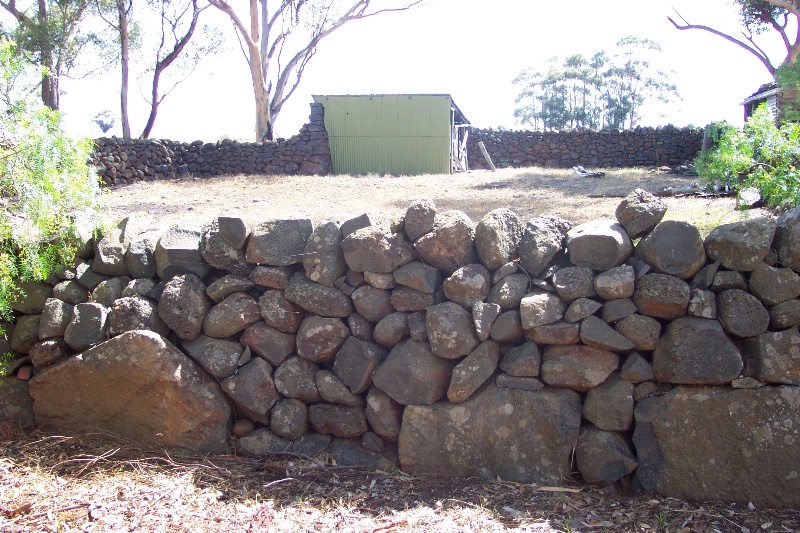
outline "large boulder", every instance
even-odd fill
[[[523,226],[518,216],[508,208],[500,208],[489,212],[477,223],[475,230],[475,242],[479,260],[490,270],[495,270],[517,257],[517,249],[522,236]]]
[[[630,239],[624,229],[619,223],[608,220],[597,220],[582,224],[573,228],[567,233],[565,241],[570,260],[574,265],[604,271],[620,265],[626,261],[633,251],[633,247]]]
[[[685,221],[668,220],[662,222],[649,234],[640,241],[636,248],[636,255],[644,260],[656,273],[672,275],[684,280],[692,278],[706,263],[706,253],[699,230],[693,225]]]
[[[286,266],[302,263],[307,242],[313,231],[313,222],[309,219],[290,219],[286,220],[272,219],[261,223],[253,229],[247,245],[245,254],[247,262],[259,265]]]
[[[570,473],[572,452],[576,443],[580,426],[581,399],[577,393],[561,389],[547,388],[534,392],[488,385],[464,403],[456,404],[441,402],[430,406],[412,405],[405,408],[399,439],[399,450],[401,467],[405,473],[469,477],[476,476],[493,480],[499,477],[506,481],[558,485]]]
[[[657,380],[666,383],[695,384],[718,384],[727,383],[738,377],[744,367],[740,352],[723,330],[722,326],[715,320],[693,317],[683,317],[675,320],[668,325],[665,333],[660,339],[653,353],[653,370]]]
[[[477,262],[477,254],[474,241],[475,231],[473,223],[467,215],[460,211],[447,211],[436,215],[432,229],[415,241],[414,246],[416,250],[425,262],[450,275],[460,267]]]
[[[226,448],[232,413],[216,381],[200,369],[196,364],[156,333],[148,331],[132,331],[123,334],[38,373],[30,382],[30,393],[33,398],[37,426],[44,429],[80,434],[88,428],[95,427],[136,441],[165,446],[187,447],[205,453],[223,452]]]
[[[709,233],[704,242],[707,255],[711,261],[719,261],[725,269],[740,271],[751,271],[762,262],[770,249],[777,226],[776,220],[772,218],[756,218],[718,226]]]
[[[532,276],[539,276],[562,249],[565,237],[572,226],[571,222],[556,216],[545,215],[530,219],[526,224],[518,249],[520,260],[520,265]]]
[[[800,448],[796,429],[800,426],[800,388],[791,386],[736,390],[716,387],[679,387],[662,395],[649,397],[639,401],[635,411],[636,428],[633,437],[639,460],[636,478],[643,489],[671,497],[695,500],[729,500],[776,508],[800,508]]]
[[[455,362],[434,355],[426,344],[408,340],[394,347],[386,359],[373,374],[373,383],[401,405],[430,405],[442,398],[446,395],[451,380],[452,372]]]

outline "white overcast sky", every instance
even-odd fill
[[[518,88],[511,82],[524,68],[540,66],[550,57],[612,49],[619,39],[628,35],[650,38],[662,45],[665,64],[675,71],[672,78],[684,100],[669,107],[665,117],[649,116],[645,124],[703,125],[723,118],[739,126],[742,122],[741,101],[771,78],[761,63],[742,49],[703,31],[676,31],[666,19],[675,9],[692,23],[703,23],[736,33],[739,29],[736,10],[729,0],[674,0],[665,2],[649,0],[573,0],[566,2],[535,0],[427,0],[426,5],[411,11],[384,15],[348,24],[323,41],[302,82],[276,123],[277,134],[289,138],[307,119],[312,94],[449,93],[474,126],[517,128],[513,114]],[[248,68],[229,23],[222,13],[208,8],[206,21],[221,26],[227,41],[227,52],[205,60],[192,76],[164,101],[151,137],[189,141],[194,140],[215,141],[222,138],[252,139],[254,128],[253,96]],[[89,119],[103,109],[118,110],[118,73],[112,69],[99,78],[62,81],[62,108],[67,114],[69,131],[94,137],[102,133]],[[137,136],[148,116],[135,81],[131,89],[131,131]],[[781,58],[781,44],[773,39],[764,45]],[[230,0],[232,4],[246,8],[246,0]],[[119,127],[108,134],[119,134]]]

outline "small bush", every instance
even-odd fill
[[[774,117],[766,105],[762,105],[750,116],[742,130],[731,128],[722,130],[718,144],[695,162],[699,175],[706,184],[728,186],[736,192],[749,188],[757,188],[766,206],[775,207],[785,203],[796,206],[800,201],[800,124],[787,123],[777,126]]]
[[[45,279],[56,266],[69,263],[74,257],[76,238],[76,220],[97,228],[102,212],[102,199],[98,179],[88,164],[92,141],[71,139],[62,129],[60,115],[32,100],[30,87],[40,81],[40,73],[32,72],[18,55],[12,42],[3,39],[0,43],[0,319],[11,320],[11,303],[19,292],[19,282]]]

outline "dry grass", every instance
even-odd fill
[[[32,432],[0,442],[0,531],[211,531],[292,532],[299,531],[390,532],[509,531],[669,531],[700,532],[800,531],[800,512],[778,511],[720,502],[692,503],[673,498],[619,495],[613,489],[553,487],[473,479],[424,478],[397,472],[368,471],[300,457],[275,456],[260,458],[233,456],[199,457],[181,450],[161,450],[135,445],[107,435],[85,435],[81,440]]]
[[[476,222],[489,211],[501,207],[511,208],[524,220],[543,214],[559,215],[576,223],[602,218],[612,218],[620,199],[637,187],[654,193],[666,187],[680,187],[694,182],[697,178],[688,178],[655,169],[624,169],[608,171],[604,178],[579,178],[570,170],[533,168],[499,170],[495,173],[478,171],[454,175],[394,176],[232,176],[209,178],[187,178],[154,182],[144,182],[112,189],[107,197],[116,216],[144,212],[166,223],[173,223],[191,216],[207,221],[222,213],[257,221],[273,218],[307,216],[318,222],[328,218],[356,216],[366,211],[403,212],[413,199],[432,198],[439,210],[456,209],[464,211]],[[754,215],[737,210],[734,198],[702,198],[689,196],[664,198],[669,207],[668,218],[691,221],[706,231],[714,226]]]

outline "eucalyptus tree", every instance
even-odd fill
[[[43,104],[53,110],[59,110],[59,79],[63,76],[67,75],[77,67],[79,56],[86,53],[98,38],[96,34],[87,28],[84,22],[89,14],[89,9],[92,0],[23,0],[19,3],[15,0],[0,0],[0,7],[13,16],[17,24],[6,35],[16,43],[15,52],[20,54],[29,62],[39,67],[41,75],[40,93]]]
[[[542,129],[603,128],[624,129],[638,126],[645,111],[653,101],[668,102],[679,97],[676,86],[669,82],[669,75],[657,67],[654,55],[662,51],[656,42],[628,36],[618,42],[614,53],[597,52],[588,58],[580,54],[570,55],[561,63],[558,58],[551,58],[544,66],[546,70],[526,69],[512,82],[522,87],[516,102],[522,105],[514,111],[519,123]]]
[[[321,41],[334,32],[352,21],[369,18],[382,13],[405,11],[421,4],[423,0],[405,1],[392,5],[385,0],[282,0],[271,2],[264,0],[250,0],[248,11],[243,19],[226,0],[208,0],[210,4],[226,14],[233,24],[249,67],[255,102],[256,139],[260,140],[273,139],[275,122],[285,104],[300,84],[306,68],[314,56]],[[379,4],[387,7],[375,8]]]

